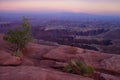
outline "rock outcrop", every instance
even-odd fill
[[[70,74],[57,71],[43,68],[30,66],[21,66],[19,67],[0,67],[0,80],[93,80],[93,79],[85,77],[78,75]]]
[[[87,50],[75,47],[68,46],[62,45],[54,46],[48,45],[44,45],[32,43],[28,44],[27,48],[23,51],[24,55],[22,61],[21,60],[19,57],[16,57],[11,55],[13,52],[11,48],[10,44],[6,43],[0,36],[0,80],[120,80],[120,55],[110,54],[103,53],[95,51]],[[82,61],[89,65],[90,65],[94,66],[95,70],[95,74],[91,77],[83,77],[85,76],[75,74],[67,73],[61,70],[61,68],[65,65],[67,61],[71,60],[72,59],[77,59]],[[5,46],[2,46],[3,45]]]
[[[7,66],[11,65],[16,66],[21,64],[22,62],[22,61],[19,57],[13,56],[11,54],[4,51],[0,51],[0,65],[3,66]]]

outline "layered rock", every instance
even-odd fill
[[[20,65],[22,62],[21,58],[14,56],[11,55],[11,54],[4,51],[0,51],[0,64],[1,66],[5,66],[14,65],[15,66],[16,65]]]
[[[62,45],[57,46],[45,45],[30,43],[24,51],[23,50],[24,55],[22,61],[21,60],[19,57],[13,56],[11,55],[13,52],[10,45],[0,38],[0,76],[0,80],[120,80],[120,55],[110,54],[103,53],[95,51],[87,50],[75,47],[68,46]],[[72,59],[77,59],[82,61],[89,65],[92,65],[95,69],[95,75],[94,73],[93,77],[85,77],[81,75],[74,74],[68,73],[62,71],[61,68],[63,68],[67,61],[71,60]],[[4,43],[1,43],[2,42]],[[5,46],[2,46],[3,45]],[[15,66],[16,65],[18,66]]]
[[[33,67],[27,66],[23,66],[19,67],[0,67],[0,80],[93,80],[93,79],[85,77],[78,75],[71,74],[60,72],[54,70],[44,69],[46,68],[35,67],[31,66]]]

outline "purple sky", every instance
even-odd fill
[[[59,11],[63,12],[61,11],[70,12],[74,12],[78,13],[76,12],[92,13],[107,14],[105,13],[114,14],[120,14],[120,0],[0,0],[0,11],[33,11],[31,12],[35,11],[39,12],[40,11]]]

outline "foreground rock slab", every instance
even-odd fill
[[[0,80],[120,80],[120,55],[110,54],[103,53],[95,51],[83,49],[75,47],[68,46],[62,45],[57,46],[45,45],[41,44],[29,43],[27,47],[23,51],[23,56],[22,60],[18,57],[10,55],[15,52],[14,51],[10,44],[9,44],[3,40],[1,34],[0,37]],[[95,69],[95,73],[93,76],[89,77],[85,77],[81,75],[78,75],[70,73],[66,73],[62,70],[65,65],[67,61],[71,60],[72,59],[77,59],[84,62],[89,65],[92,65]]]
[[[28,66],[21,66],[17,67],[0,67],[0,80],[93,80],[93,79],[85,77],[78,75],[77,75],[66,73],[56,71],[42,68],[38,67],[36,67],[30,66],[32,67]]]
[[[0,51],[0,65],[2,66],[15,65],[13,66],[18,65],[19,65],[23,62],[22,61],[19,57],[13,56],[9,53],[4,51]]]

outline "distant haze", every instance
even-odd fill
[[[102,14],[120,14],[120,0],[0,0],[0,12],[6,11],[11,12],[37,12],[44,11],[59,12],[73,12],[78,13],[82,12],[87,13]]]

